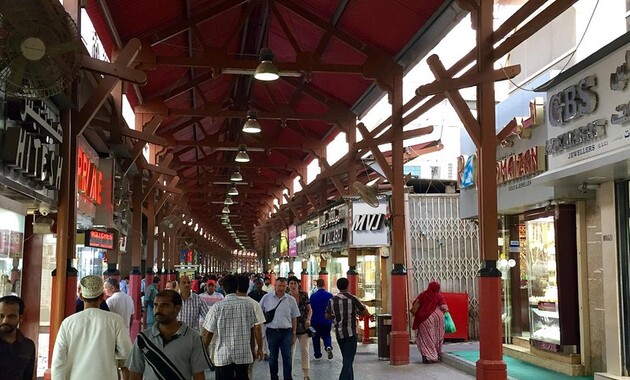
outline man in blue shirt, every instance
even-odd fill
[[[311,326],[315,329],[315,333],[312,338],[315,359],[321,358],[322,354],[320,345],[320,341],[323,340],[325,349],[329,360],[333,358],[331,335],[331,329],[332,321],[325,318],[325,312],[330,299],[333,297],[332,293],[325,290],[325,283],[323,279],[318,279],[316,284],[318,289],[310,296],[310,303],[312,311]]]
[[[270,352],[269,357],[269,365],[271,380],[279,380],[278,371],[278,354],[280,350],[282,354],[283,370],[283,380],[292,380],[292,355],[291,350],[292,344],[296,342],[297,318],[300,313],[297,303],[293,297],[286,293],[287,285],[287,278],[278,277],[275,283],[275,291],[264,295],[260,301],[260,305],[266,314],[275,308],[275,315],[271,321],[266,322],[266,335]]]

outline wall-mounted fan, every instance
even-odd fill
[[[375,208],[379,206],[379,201],[375,189],[364,184],[356,180],[352,185],[354,190],[359,197],[369,205]]]
[[[183,219],[181,217],[174,215],[171,215],[164,217],[160,223],[161,227],[165,230],[169,230],[174,228],[179,225],[182,224]]]
[[[0,79],[3,83],[5,93],[10,96],[25,98],[48,98],[65,90],[73,81],[78,71],[82,46],[76,25],[58,1],[42,0],[0,0]]]

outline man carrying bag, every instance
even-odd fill
[[[266,325],[266,335],[270,353],[269,360],[269,367],[271,380],[279,380],[278,371],[278,358],[279,350],[282,354],[283,360],[283,376],[284,380],[292,380],[292,371],[291,348],[296,339],[297,319],[300,314],[297,304],[294,298],[286,293],[287,283],[287,279],[280,277],[275,281],[275,291],[264,295],[259,303],[265,313]]]

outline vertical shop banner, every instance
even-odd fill
[[[8,258],[10,249],[10,235],[11,231],[9,230],[2,229],[1,231],[0,229],[0,258]]]
[[[180,252],[180,263],[185,263],[186,261],[187,255],[187,251],[186,249],[182,249]]]
[[[189,249],[186,252],[186,263],[190,264],[191,263],[193,262],[193,251]]]
[[[289,257],[296,257],[297,255],[297,229],[296,225],[292,225],[288,227],[288,253]]]
[[[23,233],[11,231],[10,236],[9,253],[9,257],[14,258],[21,258],[22,256]]]
[[[288,237],[288,232],[286,229],[281,232],[280,240],[280,244],[279,248],[280,256],[287,256],[288,254],[288,240],[287,235]]]

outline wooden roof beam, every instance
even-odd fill
[[[142,113],[147,114],[158,114],[167,117],[187,116],[195,118],[216,117],[234,118],[241,119],[246,116],[244,111],[236,110],[224,110],[221,103],[209,103],[203,107],[197,108],[174,108],[168,107],[164,101],[159,100],[155,100],[135,107],[134,112],[138,114]],[[325,121],[333,123],[337,122],[341,120],[351,119],[355,120],[356,116],[344,108],[339,108],[335,106],[331,106],[325,113],[304,113],[296,112],[287,105],[281,104],[276,110],[266,111],[257,111],[257,119],[288,120],[306,120]]]
[[[196,12],[191,16],[181,21],[166,26],[157,31],[149,33],[141,38],[144,42],[150,43],[152,47],[190,29],[194,26],[209,20],[222,14],[236,7],[248,2],[247,0],[227,0],[204,11]]]

